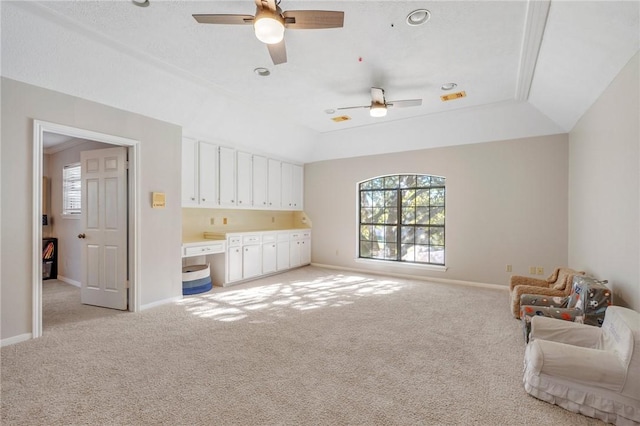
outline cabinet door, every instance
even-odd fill
[[[198,142],[199,188],[199,203],[201,207],[211,207],[217,205],[217,196],[216,192],[217,184],[217,146],[206,142]]]
[[[230,148],[223,147],[219,147],[219,202],[220,206],[236,206],[236,151]]]
[[[262,249],[262,273],[267,274],[275,272],[277,269],[277,243],[273,242],[263,244]]]
[[[249,245],[243,247],[243,278],[245,279],[260,275],[261,275],[262,271],[262,266],[261,245]]]
[[[252,207],[252,192],[253,176],[252,155],[245,152],[237,152],[237,206],[242,207]]]
[[[292,187],[291,191],[292,209],[295,210],[303,210],[303,167],[298,165],[292,165]]]
[[[253,192],[253,207],[259,207],[266,208],[268,200],[267,198],[268,190],[268,167],[267,158],[260,156],[254,155],[252,164],[253,172],[252,176],[253,180],[252,188]]]
[[[309,239],[303,239],[302,241],[301,239],[300,252],[300,264],[303,265],[309,265],[311,262],[311,240]]]
[[[291,240],[290,243],[290,251],[289,264],[290,268],[294,268],[301,265],[301,240]]]
[[[292,180],[293,166],[292,164],[283,162],[281,166],[281,204],[282,208],[289,210],[293,209],[292,192]]]
[[[285,241],[279,241],[277,244],[277,271],[289,269],[290,251],[289,240]]]
[[[268,204],[269,208],[276,209],[281,209],[281,162],[273,159],[268,159]]]
[[[198,205],[198,195],[197,180],[198,172],[197,149],[197,141],[190,139],[183,139],[182,144],[182,159],[181,163],[182,171],[182,191],[181,202],[182,206],[194,206]]]
[[[243,278],[243,254],[241,246],[236,246],[234,247],[229,247],[227,253],[228,257],[227,272],[227,281],[231,282],[239,280]]]

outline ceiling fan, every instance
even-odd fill
[[[387,108],[392,107],[405,107],[420,106],[422,103],[422,99],[401,100],[393,101],[386,101],[384,94],[384,89],[373,87],[371,89],[371,96],[372,100],[370,105],[336,108],[340,110],[362,108],[369,108],[370,115],[373,117],[384,117],[387,113]]]
[[[254,0],[256,5],[256,16],[233,14],[192,14],[197,22],[207,24],[253,25],[255,34],[258,39],[267,45],[271,57],[275,65],[287,62],[286,50],[284,40],[284,29],[314,29],[343,28],[344,12],[340,11],[305,10],[287,11],[283,12],[279,6],[280,0]]]

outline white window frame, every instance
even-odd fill
[[[81,199],[82,195],[81,184],[81,164],[79,163],[73,163],[63,166],[62,175],[62,217],[69,219],[79,219],[81,216]],[[71,202],[69,200],[70,193],[78,198],[77,203],[78,203],[77,208],[73,208],[70,206]],[[77,169],[77,176],[73,176],[70,178],[67,174],[67,170],[71,169]],[[76,182],[80,184],[80,187],[71,189],[70,186],[75,186]]]

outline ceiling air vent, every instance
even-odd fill
[[[466,93],[465,91],[461,91],[459,92],[453,93],[445,95],[440,96],[440,97],[443,102],[457,99],[461,98],[466,97]]]
[[[332,117],[331,120],[333,120],[335,122],[341,122],[351,120],[351,117],[344,115],[340,116]]]

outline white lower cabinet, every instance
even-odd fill
[[[299,231],[288,231],[268,231],[255,233],[235,233],[227,235],[226,270],[224,286],[230,285],[250,279],[283,271],[304,265],[310,264],[310,242],[311,234],[309,230]]]

